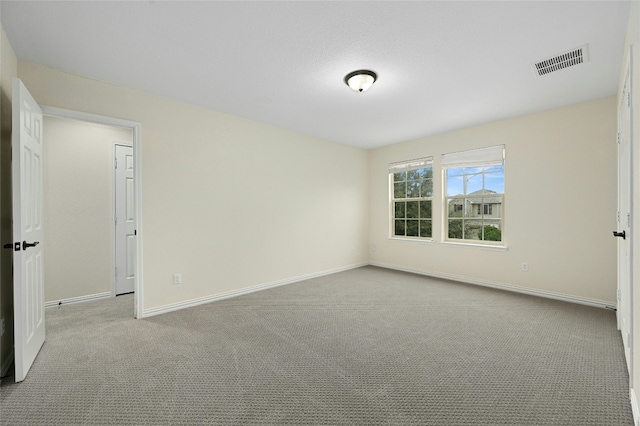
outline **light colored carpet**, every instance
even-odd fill
[[[633,425],[628,395],[628,378],[614,312],[370,267],[366,267],[142,320],[134,320],[132,296],[47,309],[47,341],[26,380],[19,385],[3,382],[0,392],[1,425],[467,425]]]

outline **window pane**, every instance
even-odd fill
[[[423,177],[424,178],[433,179],[433,170],[432,168],[428,168],[423,170],[425,171]]]
[[[407,193],[406,197],[409,198],[419,198],[420,196],[420,181],[408,181],[407,184]]]
[[[462,220],[450,219],[448,222],[448,238],[461,239],[462,237]]]
[[[480,240],[482,237],[482,225],[483,225],[481,220],[467,220],[464,224],[464,239],[475,240]]]
[[[493,211],[493,205],[499,201],[499,199],[497,198],[483,198],[482,201],[482,207],[481,211],[484,217],[485,216],[491,216]]]
[[[447,191],[446,195],[448,196],[463,195],[463,176],[452,176],[448,170],[447,173],[446,185]]]
[[[464,174],[464,168],[450,168],[448,169],[447,170],[447,175],[450,176],[454,177],[455,176],[460,176]]]
[[[399,183],[394,183],[394,198],[405,198],[406,190],[406,183],[404,182],[397,182]]]
[[[394,211],[394,217],[397,218],[405,218],[405,202],[395,202]]]
[[[429,218],[429,220],[432,216],[432,205],[431,201],[421,201],[420,204],[420,218]]]
[[[483,229],[483,240],[488,241],[502,241],[501,234],[501,230],[499,227],[499,221],[485,221]]]
[[[452,199],[448,201],[448,217],[462,217],[463,207],[463,199]]]
[[[481,199],[477,199],[473,198],[474,199],[465,199],[465,202],[467,207],[465,217],[475,218],[480,217],[481,217]]]
[[[419,203],[421,203],[417,201],[413,201],[411,202],[407,202],[406,205],[406,217],[409,218],[419,218]]]
[[[466,169],[471,172],[466,175],[467,181],[467,190],[466,194],[482,193],[483,185],[483,176],[482,169]]]
[[[433,180],[431,179],[424,179],[421,184],[421,197],[431,197],[433,193]]]
[[[405,234],[405,221],[403,220],[395,220],[394,233],[394,235],[399,236],[404,236]]]
[[[419,169],[417,170],[411,170],[406,172],[406,179],[409,180],[419,180],[421,177]]]
[[[500,166],[500,170],[493,172],[485,174],[485,189],[501,194],[505,193],[504,192],[504,175],[503,166]]]
[[[497,219],[496,220],[492,219],[487,220],[486,218],[484,221],[484,225],[489,225],[495,227],[499,229],[501,228],[501,220]]]
[[[481,199],[473,198],[468,198],[464,199],[464,216],[467,217],[477,217],[477,207],[476,205],[481,203]]]
[[[406,229],[406,236],[419,236],[419,220],[407,220]]]
[[[403,181],[405,180],[406,172],[403,171],[403,172],[394,173],[394,182]]]
[[[420,223],[420,237],[423,237],[428,238],[432,237],[432,225],[431,220],[421,220]]]
[[[490,197],[488,198],[483,198],[484,208],[483,212],[486,218],[501,218],[502,197]]]

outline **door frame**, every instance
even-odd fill
[[[44,116],[49,116],[72,119],[110,126],[127,128],[132,130],[133,135],[134,169],[134,196],[135,200],[134,211],[136,225],[137,237],[135,240],[136,249],[136,261],[134,283],[134,318],[141,318],[143,311],[143,260],[142,239],[143,231],[141,202],[142,198],[141,162],[141,146],[142,142],[141,133],[141,123],[112,117],[41,105]],[[115,279],[114,274],[111,274],[112,296],[115,291]],[[111,255],[111,263],[115,269],[115,259],[113,258],[115,251],[114,245]],[[113,203],[114,191],[112,182],[112,191],[111,198]],[[112,221],[112,230],[114,226]],[[116,242],[112,239],[112,243]]]

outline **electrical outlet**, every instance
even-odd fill
[[[521,265],[521,270],[525,272],[529,271],[529,266],[527,262],[522,262]]]
[[[174,273],[173,278],[173,283],[174,285],[178,285],[182,283],[182,280],[181,273]]]
[[[376,244],[371,244],[371,250],[372,252],[376,252],[377,248]]]

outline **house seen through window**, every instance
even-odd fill
[[[504,216],[504,145],[493,147],[444,155],[442,161],[444,171],[445,191],[445,240],[477,242],[492,244],[498,244],[504,240],[503,232]]]
[[[432,239],[432,207],[433,179],[432,158],[424,158],[407,162],[391,164],[389,169],[391,200],[391,233],[393,237],[406,237],[420,239]]]

